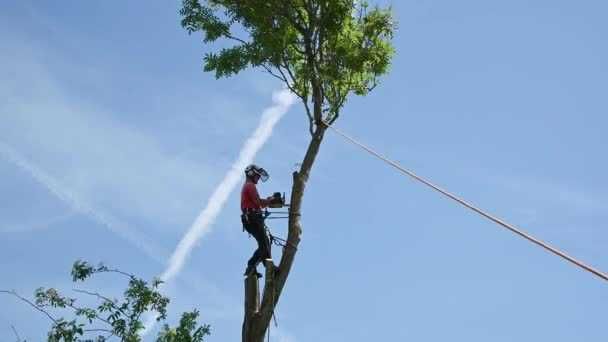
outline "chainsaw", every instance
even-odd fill
[[[264,219],[286,219],[290,216],[268,217],[273,214],[278,215],[284,214],[283,215],[289,214],[289,210],[287,211],[270,211],[267,209],[277,209],[285,207],[290,207],[290,204],[286,204],[285,193],[281,194],[280,192],[275,192],[272,196],[268,198],[269,202],[267,207],[264,211]]]
[[[285,193],[281,194],[280,192],[276,192],[270,197],[270,201],[268,205],[269,208],[280,208],[287,207],[290,205],[285,203]]]

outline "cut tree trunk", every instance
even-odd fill
[[[253,316],[258,312],[259,308],[259,288],[257,275],[251,274],[245,278],[245,291],[244,312],[245,312],[242,330],[242,341],[248,341],[248,337],[252,328]]]
[[[302,228],[300,221],[301,207],[306,185],[313,165],[320,148],[326,128],[323,124],[318,124],[308,147],[299,172],[294,172],[290,208],[287,243],[284,248],[278,270],[271,264],[267,265],[264,288],[260,303],[260,299],[257,276],[253,275],[248,276],[245,281],[245,314],[242,333],[242,342],[263,342],[275,309],[289,274],[299,245]]]

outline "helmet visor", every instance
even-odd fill
[[[258,168],[258,169],[254,171],[260,176],[260,179],[262,182],[266,182],[269,178],[269,174],[262,168]]]

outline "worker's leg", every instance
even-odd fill
[[[263,220],[260,220],[257,227],[257,233],[255,237],[258,244],[258,249],[260,252],[260,261],[267,259],[271,259],[271,246],[265,227]]]
[[[257,259],[255,264],[257,265],[257,262],[263,261],[264,259],[271,258],[270,243],[267,235],[265,229],[264,223],[262,218],[258,216],[254,216],[251,221],[251,229],[250,233],[256,240],[258,244],[258,248],[255,255],[256,255]]]
[[[255,267],[260,262],[267,258],[271,258],[270,246],[270,242],[266,234],[263,220],[260,216],[256,215],[249,215],[247,224],[244,225],[247,232],[253,236],[257,240],[258,247],[251,257],[248,262],[248,268]]]

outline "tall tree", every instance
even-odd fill
[[[272,272],[272,264],[267,269],[264,291],[260,303],[256,277],[246,278],[245,317],[243,327],[243,342],[261,342],[268,327],[274,310],[290,272],[300,239],[302,228],[300,221],[303,196],[308,179],[327,128],[338,119],[342,107],[350,94],[365,95],[375,87],[380,76],[387,72],[394,51],[391,42],[395,26],[390,9],[371,7],[363,0],[183,0],[182,14],[182,26],[190,33],[202,31],[204,44],[222,41],[233,44],[204,55],[204,70],[215,73],[216,78],[231,76],[249,67],[260,68],[281,81],[302,101],[309,123],[308,128],[311,138],[299,170],[293,174],[287,245],[284,249],[277,272]]]

